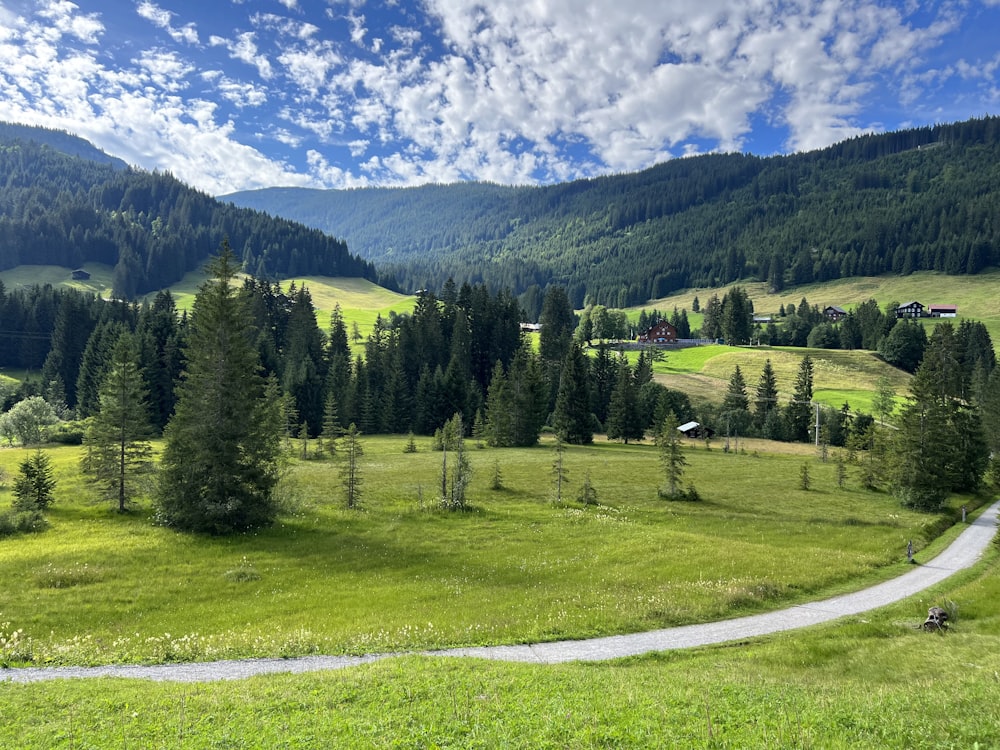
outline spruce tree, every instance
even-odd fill
[[[245,299],[234,285],[238,268],[228,241],[224,241],[219,255],[209,263],[210,279],[199,289],[190,318],[190,330],[185,349],[187,363],[178,388],[176,410],[166,429],[157,500],[160,516],[166,524],[185,530],[222,534],[269,525],[277,513],[274,491],[280,475],[282,414],[276,384],[263,378],[250,328]]]
[[[623,355],[618,366],[618,374],[611,398],[606,429],[606,433],[609,440],[622,440],[626,445],[630,439],[641,440],[644,436],[644,428],[638,408],[638,396],[636,384],[632,371]]]
[[[101,488],[106,495],[115,501],[119,512],[125,512],[136,491],[137,480],[152,469],[152,450],[149,440],[152,430],[150,426],[147,393],[138,364],[138,357],[134,337],[130,334],[122,334],[114,345],[110,363],[110,370],[100,387],[98,412],[91,418],[84,440],[86,450],[81,467]]]
[[[687,461],[684,455],[679,432],[677,428],[679,424],[675,415],[669,412],[663,423],[657,437],[657,442],[661,464],[664,472],[667,484],[665,489],[661,490],[660,495],[667,499],[679,499],[681,495],[680,481],[683,475]]]
[[[591,444],[593,439],[592,415],[590,409],[589,371],[588,362],[580,346],[574,343],[570,347],[562,366],[553,420],[553,425],[560,439],[569,444]]]
[[[13,506],[16,511],[44,511],[53,501],[53,493],[56,485],[49,455],[38,449],[19,464],[19,473],[14,482],[13,487],[14,500]]]
[[[763,432],[769,414],[777,408],[778,394],[776,378],[771,360],[767,359],[762,370],[754,396],[754,423],[757,429]],[[774,437],[765,433],[765,437]]]
[[[813,377],[813,365],[811,359],[808,355],[801,360],[797,375],[792,400],[788,405],[786,413],[787,434],[791,441],[808,442],[812,415]]]

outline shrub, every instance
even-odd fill
[[[10,536],[19,533],[26,533],[39,532],[45,530],[48,524],[41,512],[37,510],[12,510],[0,512],[0,537]]]
[[[85,428],[83,424],[79,422],[66,422],[58,425],[50,432],[48,438],[50,442],[65,445],[69,445],[73,446],[82,444],[85,432]]]

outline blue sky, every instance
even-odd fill
[[[1000,0],[886,2],[878,0],[347,0],[0,0],[0,119],[69,130],[139,167],[164,170],[211,194],[278,185],[340,188],[480,180],[514,184],[547,183],[644,168],[669,159],[714,151],[742,151],[765,155],[818,148],[857,135],[994,114],[1000,110]]]

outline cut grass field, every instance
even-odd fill
[[[921,598],[826,626],[742,643],[607,662],[550,666],[499,663],[452,658],[406,657],[334,672],[275,676],[197,685],[106,679],[79,680],[23,685],[0,683],[0,745],[22,748],[84,747],[495,748],[913,748],[990,748],[1000,746],[1000,727],[994,714],[1000,695],[1000,623],[994,603],[1000,598],[1000,579],[995,552],[981,568]],[[960,616],[946,636],[923,633],[916,628],[930,602],[959,602]]]

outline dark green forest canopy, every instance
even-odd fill
[[[113,295],[125,299],[165,288],[199,267],[227,236],[247,272],[266,278],[306,275],[361,277],[392,286],[389,280],[379,278],[372,264],[351,254],[345,243],[313,228],[221,202],[180,182],[169,174],[130,169],[68,134],[9,125],[0,127],[0,271],[23,265],[55,265],[76,268],[89,261],[113,266]]]
[[[588,301],[613,307],[636,305],[686,287],[712,287],[747,278],[767,279],[776,287],[854,276],[933,270],[954,274],[974,274],[1000,260],[1000,225],[994,216],[1000,190],[1000,118],[991,117],[954,124],[858,137],[816,152],[764,158],[742,154],[714,154],[670,161],[644,171],[542,187],[510,187],[481,183],[336,191],[278,188],[228,195],[233,202],[297,220],[345,238],[353,250],[396,277],[403,289],[440,288],[447,278],[509,288],[526,300],[542,298],[531,288],[564,285],[575,308]]]

